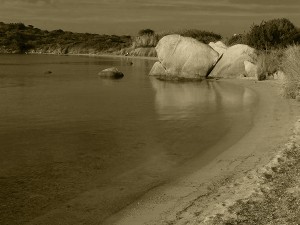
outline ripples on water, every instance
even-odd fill
[[[8,203],[0,206],[0,224],[19,224],[28,221],[44,221],[68,215],[75,220],[74,212],[81,211],[80,219],[84,220],[93,215],[96,224],[128,204],[153,187],[172,178],[176,174],[193,158],[198,157],[219,141],[239,123],[249,127],[251,123],[251,118],[254,101],[253,94],[250,90],[220,82],[207,81],[192,83],[163,82],[147,75],[155,61],[132,59],[59,56],[17,55],[0,55],[0,140],[1,144],[0,155],[0,202]],[[117,66],[126,76],[120,80],[103,80],[96,76],[98,72],[110,66]],[[53,74],[44,74],[50,70]]]

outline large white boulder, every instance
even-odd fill
[[[183,37],[179,35],[174,34],[172,35],[168,35],[162,38],[156,46],[156,50],[159,62],[155,63],[152,70],[151,69],[150,75],[160,75],[172,77],[178,77],[195,79],[207,76],[219,58],[219,54],[209,46],[196,40],[192,38],[187,37]]]
[[[245,68],[244,61],[255,62],[257,59],[257,54],[255,53],[255,49],[252,48],[247,45],[242,44],[238,44],[228,48],[224,53],[210,74],[210,76],[216,77],[233,78],[241,77],[242,76],[247,75]]]

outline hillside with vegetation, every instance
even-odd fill
[[[25,25],[22,23],[13,23],[7,24],[0,21],[0,53],[25,53],[48,54],[109,54],[156,57],[155,47],[159,40],[163,37],[169,34],[179,34],[186,37],[191,37],[208,44],[211,41],[216,41],[222,39],[221,35],[210,32],[194,29],[181,30],[177,31],[172,31],[157,33],[150,29],[141,29],[134,37],[126,35],[119,36],[115,35],[104,35],[85,33],[75,33],[68,31],[64,31],[60,29],[51,31],[42,30],[31,25]]]
[[[70,54],[89,54],[110,53],[118,51],[123,48],[128,47],[132,44],[131,36],[102,35],[86,33],[76,33],[60,30],[46,31],[48,30],[42,30],[31,25],[26,26],[22,23],[16,23],[6,24],[0,21],[0,53],[35,53]]]

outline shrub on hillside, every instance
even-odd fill
[[[133,39],[132,46],[134,48],[148,48],[155,47],[157,44],[159,40],[158,35],[156,35],[154,31],[150,29],[143,29],[138,32],[138,36],[137,36]]]
[[[155,47],[157,45],[158,41],[159,40],[157,35],[141,35],[143,36],[138,36],[134,38],[132,46],[135,48],[146,47]]]
[[[252,47],[261,50],[269,50],[273,48],[278,48],[285,47],[290,44],[294,43],[299,32],[292,22],[287,19],[283,18],[284,19],[275,19],[261,22],[261,24],[257,25],[253,25],[250,30],[246,36],[246,43]]]
[[[289,46],[284,52],[282,61],[281,66],[283,72],[284,72],[286,79],[283,88],[283,95],[289,98],[295,98],[300,95],[300,45],[292,45],[294,46]]]
[[[149,35],[150,35],[150,36],[155,34],[155,32],[151,29],[143,29],[138,32],[138,36]]]

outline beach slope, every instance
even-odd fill
[[[124,225],[124,224],[137,225],[148,224],[224,224],[233,218],[227,215],[237,215],[229,210],[235,207],[238,208],[236,204],[244,200],[253,196],[263,181],[259,178],[266,167],[285,145],[293,134],[293,128],[296,121],[300,107],[299,103],[282,98],[279,93],[280,84],[275,81],[269,81],[259,82],[251,80],[220,80],[219,82],[230,82],[250,89],[257,93],[259,100],[251,130],[235,143],[229,147],[225,147],[221,142],[216,144],[211,150],[220,152],[220,154],[204,166],[197,169],[193,173],[151,190],[137,201],[106,220],[105,224]],[[190,163],[190,167],[199,167],[199,162],[195,160]],[[229,224],[237,224],[237,217],[233,216],[234,221]]]

